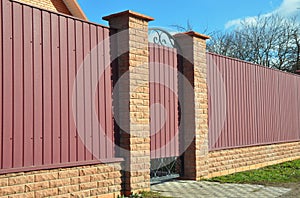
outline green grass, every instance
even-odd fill
[[[165,197],[161,195],[159,194],[161,193],[153,192],[142,192],[141,194],[143,198],[168,198],[166,197]]]
[[[143,192],[136,194],[132,194],[132,195],[128,197],[122,196],[118,196],[118,198],[168,198],[170,197],[166,197],[159,194],[161,193],[144,191]]]
[[[210,179],[206,180],[208,181],[212,181],[224,183],[237,183],[260,184],[270,184],[289,183],[293,183],[300,182],[300,160],[294,160],[296,161],[287,162],[276,165],[274,165],[255,170],[247,171],[233,174],[225,176],[217,177]]]

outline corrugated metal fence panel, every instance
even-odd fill
[[[2,10],[3,14],[2,18],[3,24],[2,23],[3,31],[3,46],[4,46],[2,63],[4,67],[3,68],[3,99],[2,103],[3,109],[3,115],[2,119],[3,123],[2,131],[3,129],[2,140],[2,151],[3,155],[2,157],[8,159],[2,162],[2,167],[7,168],[12,167],[13,159],[13,122],[12,124],[13,116],[13,104],[12,106],[13,100],[13,77],[12,79],[13,71],[13,57],[12,52],[13,54],[12,31],[12,24],[11,22],[12,18],[12,14],[11,3],[4,1],[2,5]]]
[[[151,159],[179,156],[178,123],[178,101],[177,92],[178,88],[177,71],[177,50],[170,48],[149,43],[150,76],[150,105],[152,106],[151,111],[151,124],[150,128],[151,132]]]
[[[47,11],[7,0],[0,0],[0,19],[1,23],[0,28],[0,57],[1,62],[0,73],[0,127],[1,131],[0,140],[0,173],[10,172],[15,170],[32,169],[50,166],[59,168],[60,164],[79,163],[95,160],[99,158],[108,160],[114,158],[114,146],[105,142],[114,141],[111,91],[112,93],[111,68],[106,69],[104,73],[100,78],[99,73],[110,60],[109,44],[102,42],[109,37],[109,29],[104,27]],[[92,119],[94,102],[97,109],[98,117],[105,134],[100,135],[100,128],[93,128],[93,122],[99,121]],[[75,78],[84,60],[85,62],[82,76],[77,76],[83,79],[85,83],[75,83]],[[84,134],[82,140],[78,134],[74,120],[84,122],[82,130]],[[78,115],[74,119],[72,102],[73,98]],[[99,86],[92,85],[90,79],[100,79]],[[96,89],[96,97],[92,96],[92,91]],[[72,94],[74,86],[76,91],[75,98]],[[85,145],[91,145],[88,150]],[[80,110],[83,110],[83,114],[79,114]]]
[[[23,97],[24,96],[23,91],[23,69],[22,65],[23,55],[23,49],[22,45],[23,41],[22,34],[22,21],[20,20],[22,15],[22,7],[19,5],[15,5],[13,11],[14,15],[13,22],[13,29],[15,30],[14,51],[14,61],[13,59],[14,65],[14,98],[15,96],[14,105],[14,115],[15,125],[13,134],[17,134],[14,137],[14,152],[18,153],[22,153],[23,149],[23,133],[18,133],[18,131],[23,131],[23,126],[24,128],[23,122],[24,122],[23,118],[24,114],[23,115],[24,110]],[[17,155],[14,159],[15,166],[19,167],[23,165],[23,160],[22,155]]]
[[[295,81],[297,85],[297,97],[299,101],[300,99],[300,86],[297,84],[299,83],[298,78],[295,78]],[[298,128],[300,128],[300,105],[295,105],[297,106],[293,106],[297,109],[298,113],[298,121],[297,119],[298,124]],[[300,139],[300,133],[298,133],[298,137],[296,138]]]
[[[295,75],[263,67],[235,59],[210,53],[207,53],[208,71],[209,103],[209,146],[210,150],[222,149],[283,142],[295,141],[299,140],[299,119],[300,112],[298,106],[298,102],[300,87],[300,78]]]
[[[0,67],[0,130],[2,130],[1,133],[3,130],[3,94],[3,54],[3,47],[0,47]],[[0,134],[0,159],[1,163],[0,164],[0,168],[1,168],[3,163],[2,162],[3,154],[2,156],[3,150],[3,134]],[[3,46],[3,31],[2,24],[0,24],[0,46]],[[0,1],[0,10],[2,14],[3,10],[3,1]],[[1,13],[0,16],[0,21],[3,21],[3,18]],[[19,161],[21,160],[17,160],[17,164]]]
[[[299,133],[298,120],[298,113],[299,113],[296,107],[298,104],[298,98],[297,87],[300,83],[300,79],[298,77],[294,76],[290,76],[280,72],[279,77],[279,92],[281,97],[279,98],[279,102],[281,118],[281,127],[280,140],[282,140],[293,141],[298,140]],[[297,78],[298,82],[298,83],[295,82],[295,78]]]

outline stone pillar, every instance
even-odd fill
[[[184,86],[178,90],[182,92],[178,94],[182,96],[183,105],[182,114],[182,122],[180,128],[182,134],[184,134],[185,145],[184,160],[184,179],[199,180],[208,176],[208,94],[206,78],[207,71],[206,58],[206,40],[210,37],[194,32],[188,32],[186,33],[174,35],[181,48],[183,57],[182,64],[182,71],[183,75],[190,83],[193,87],[195,93],[186,93]]]
[[[154,20],[153,18],[137,13],[129,11],[119,13],[104,17],[102,19],[109,21],[109,26],[117,31],[116,42],[118,54],[118,73],[119,81],[122,79],[118,86],[118,95],[113,98],[118,101],[118,108],[114,107],[114,112],[118,119],[118,124],[120,127],[120,145],[121,149],[120,154],[125,159],[124,170],[124,194],[127,195],[143,190],[150,190],[150,134],[149,81],[149,69],[148,46],[148,22]]]

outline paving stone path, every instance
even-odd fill
[[[268,187],[260,185],[240,184],[222,184],[215,182],[209,182],[203,181],[199,182],[193,181],[169,181],[171,182],[166,182],[158,184],[152,185],[151,188],[152,191],[160,192],[164,196],[176,197],[181,198],[213,198],[274,198],[284,194],[291,190],[287,188],[277,187]]]

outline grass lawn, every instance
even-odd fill
[[[165,197],[161,195],[159,194],[161,193],[152,192],[143,192],[141,193],[143,198],[167,198],[169,197]]]
[[[160,193],[154,192],[142,192],[139,194],[135,194],[130,196],[129,198],[169,198],[167,197],[161,196]],[[124,196],[120,196],[117,198],[125,198]]]
[[[212,181],[224,183],[239,183],[256,184],[269,185],[275,184],[296,183],[300,183],[300,160],[294,160],[296,161],[287,162],[262,168],[255,170],[247,171],[233,174],[225,176],[217,177],[210,179],[206,180],[208,181]]]

